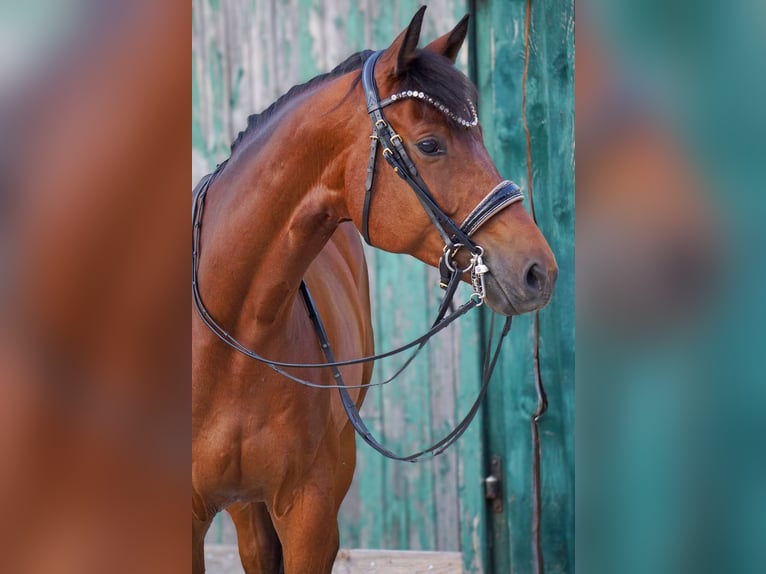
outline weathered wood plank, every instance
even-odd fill
[[[213,544],[205,546],[205,569],[207,574],[243,574],[244,572],[239,556],[237,546],[230,544]]]
[[[462,555],[458,552],[391,551],[373,550],[340,550],[333,569],[333,574],[350,574],[367,573],[390,574],[423,574],[427,573],[454,574],[460,574],[464,572],[462,565]]]
[[[453,574],[460,574],[464,572],[462,565],[462,555],[458,552],[393,551],[389,550],[350,550],[340,549],[333,570],[333,574],[360,574],[365,573],[388,574],[418,574],[422,573]],[[236,546],[230,545],[208,545],[205,550],[207,574],[240,574],[244,572],[240,562]]]
[[[453,429],[457,421],[457,384],[459,375],[458,368],[460,360],[458,343],[461,333],[461,325],[457,322],[448,331],[437,336],[428,347],[429,373],[432,380],[430,402],[431,417],[434,439],[440,439]],[[458,448],[452,448],[434,460],[433,488],[435,500],[439,501],[435,509],[435,520],[437,548],[444,549],[460,549],[459,532],[453,525],[460,524],[459,513],[459,501],[453,494],[458,491],[459,480],[458,469]],[[442,290],[438,287],[439,275],[438,270],[430,269],[427,275],[426,289],[428,294],[429,316],[435,316],[442,298]]]
[[[572,2],[539,4],[532,12],[532,33],[538,47],[530,63],[530,86],[537,94],[535,105],[529,107],[528,115],[535,130],[531,143],[536,188],[542,191],[535,196],[535,206],[539,224],[557,255],[560,271],[555,298],[548,307],[540,312],[540,371],[552,406],[540,423],[542,454],[542,502],[545,520],[542,526],[543,550],[546,556],[546,573],[563,574],[574,570],[574,542],[571,538],[574,528],[574,382],[575,344],[574,187],[574,7]]]
[[[526,208],[534,201],[536,219],[557,257],[561,271],[552,303],[540,313],[540,352],[541,374],[548,393],[549,409],[541,423],[543,498],[543,547],[547,572],[569,572],[573,567],[573,466],[574,360],[574,109],[573,3],[544,1],[531,3],[530,47],[526,107],[522,95],[525,60],[525,19],[528,2],[493,2],[477,4],[477,24],[484,33],[477,35],[478,82],[481,96],[480,112],[489,149],[501,172],[521,185],[527,193]],[[530,416],[536,406],[534,362],[534,316],[515,318],[511,339],[490,390],[487,413],[489,452],[504,456],[505,514],[491,516],[494,570],[498,571],[529,571],[531,562],[531,451]],[[531,143],[528,153],[522,115],[526,113]]]
[[[485,409],[481,409],[457,445],[457,460],[459,503],[460,547],[464,556],[464,564],[467,572],[482,574],[488,570],[487,521],[487,507],[484,495],[482,480],[486,473],[485,462]],[[458,358],[456,388],[456,420],[462,419],[469,410],[477,397],[481,383],[480,376],[480,315],[471,313],[460,322],[460,336],[455,339],[456,354]],[[467,299],[467,288],[463,287],[461,302]]]

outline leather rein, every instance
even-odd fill
[[[271,360],[249,349],[221,326],[208,311],[200,295],[198,271],[201,246],[202,213],[209,186],[226,164],[226,160],[200,181],[193,193],[192,220],[192,298],[197,313],[208,328],[223,342],[233,349],[266,365],[287,378],[303,385],[315,388],[338,389],[346,415],[357,433],[374,449],[388,458],[416,463],[427,455],[436,456],[455,443],[467,429],[480,407],[499,356],[501,345],[511,326],[511,317],[507,317],[494,351],[490,353],[492,342],[490,335],[485,352],[480,391],[470,410],[451,432],[430,447],[409,455],[397,455],[381,444],[372,434],[363,421],[348,389],[386,385],[400,375],[433,336],[475,307],[482,306],[485,296],[484,275],[490,271],[483,261],[483,248],[470,239],[480,226],[502,209],[524,198],[518,186],[506,179],[490,191],[459,226],[440,209],[405,150],[402,139],[385,119],[382,111],[384,107],[407,98],[416,98],[432,105],[467,129],[478,124],[473,103],[467,102],[474,117],[469,121],[456,116],[437,101],[422,92],[410,91],[394,94],[381,102],[374,77],[374,66],[382,52],[374,52],[365,63],[361,74],[368,111],[373,127],[366,183],[362,236],[370,243],[368,225],[378,147],[383,146],[382,155],[397,174],[409,184],[445,243],[440,265],[441,281],[445,294],[431,328],[413,341],[389,351],[359,358],[338,361],[335,357],[327,333],[305,280],[301,282],[300,290],[327,362],[321,363],[295,363]],[[370,362],[396,355],[411,349],[415,350],[392,377],[384,381],[362,385],[346,385],[339,370],[343,366]],[[332,370],[335,384],[325,385],[308,381],[287,372],[287,369],[328,368]],[[473,292],[467,301],[447,315],[463,273],[470,272]],[[455,263],[455,256],[462,247],[472,253],[467,267],[461,268]]]

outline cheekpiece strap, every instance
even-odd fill
[[[405,149],[401,138],[384,118],[382,108],[398,100],[389,98],[381,103],[374,77],[375,64],[383,52],[379,51],[372,54],[364,64],[362,72],[362,81],[368,113],[372,122],[373,128],[370,159],[368,163],[368,174],[366,185],[362,228],[364,240],[370,245],[368,219],[372,194],[372,183],[374,179],[375,160],[373,156],[377,154],[377,143],[383,146],[382,152],[385,159],[398,175],[408,183],[415,193],[446,245],[451,246],[457,241],[470,250],[474,250],[475,246],[453,221],[443,212],[434,199]]]

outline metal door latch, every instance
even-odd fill
[[[493,456],[490,463],[490,474],[483,479],[485,494],[485,499],[491,502],[492,511],[496,514],[503,513],[503,496],[502,473],[502,465],[500,456]]]

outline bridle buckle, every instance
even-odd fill
[[[483,261],[483,248],[477,245],[476,247],[478,251],[473,256],[471,259],[471,283],[474,290],[474,294],[478,295],[481,301],[478,305],[482,304],[486,295],[486,290],[484,276],[489,272],[489,268]]]

